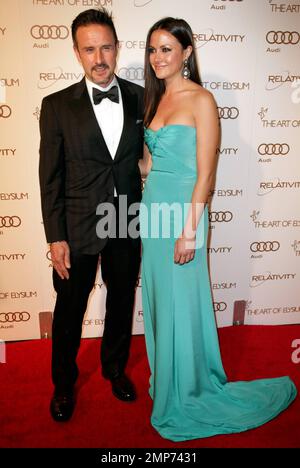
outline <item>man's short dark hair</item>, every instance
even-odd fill
[[[78,28],[82,26],[87,26],[91,24],[98,24],[104,26],[106,26],[110,28],[113,34],[116,45],[118,40],[115,28],[113,21],[112,16],[105,8],[97,9],[91,9],[84,11],[77,16],[72,23],[71,29],[72,31],[73,44],[77,47],[76,34]]]

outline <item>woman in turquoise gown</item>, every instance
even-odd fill
[[[296,389],[289,377],[283,377],[250,381],[228,382],[222,365],[212,301],[207,261],[208,212],[206,203],[215,173],[216,163],[216,151],[219,141],[219,123],[215,101],[210,93],[201,87],[194,49],[191,27],[182,19],[165,18],[155,24],[148,33],[145,60],[145,142],[148,149],[139,165],[143,174],[149,173],[145,183],[140,215],[141,233],[143,249],[142,266],[142,293],[146,346],[151,371],[150,384],[150,395],[153,400],[151,423],[162,437],[175,441],[180,441],[243,431],[262,425],[276,416],[292,402],[296,395]],[[178,235],[178,222],[182,227]]]

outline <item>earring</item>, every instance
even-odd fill
[[[188,59],[184,60],[184,65],[182,73],[184,79],[186,79],[186,80],[190,78],[190,70],[188,66],[188,60],[186,60]]]

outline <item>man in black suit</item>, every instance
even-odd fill
[[[125,373],[129,352],[135,291],[140,265],[140,240],[118,235],[118,220],[116,228],[117,237],[104,235],[96,231],[103,203],[110,202],[119,214],[119,196],[127,197],[127,205],[141,201],[141,177],[137,162],[142,155],[143,141],[143,88],[115,76],[118,41],[111,15],[104,9],[90,9],[79,14],[72,23],[72,33],[75,53],[85,72],[85,77],[81,82],[43,98],[40,122],[40,180],[42,208],[46,237],[50,245],[53,267],[53,281],[57,296],[53,320],[52,341],[52,377],[55,388],[50,407],[51,416],[57,421],[65,421],[71,418],[75,406],[74,387],[78,374],[76,359],[80,343],[83,319],[89,295],[93,287],[100,254],[102,276],[107,288],[106,312],[101,351],[102,375],[111,381],[113,394],[122,401],[133,401],[136,397],[134,386]],[[109,217],[107,231],[113,232],[112,221]]]

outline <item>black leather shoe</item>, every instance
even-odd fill
[[[122,401],[123,401],[127,402],[136,400],[136,393],[134,387],[132,383],[125,374],[122,374],[122,375],[111,378],[110,379],[112,387],[112,392],[115,397]]]
[[[58,422],[63,422],[68,421],[71,417],[73,413],[75,405],[75,400],[73,392],[63,392],[61,393],[55,392],[51,400],[50,407],[50,412],[53,419]]]

